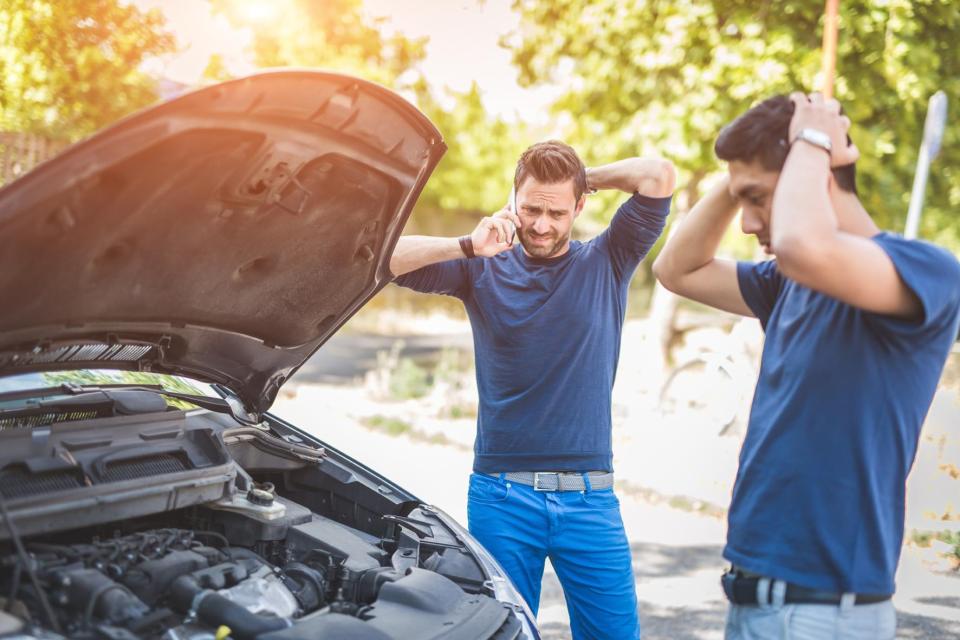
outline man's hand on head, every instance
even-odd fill
[[[521,226],[519,217],[507,206],[491,216],[483,218],[471,234],[471,238],[475,255],[483,257],[492,257],[512,248],[516,237],[516,231]]]
[[[830,159],[831,168],[852,164],[859,158],[859,150],[852,142],[848,144],[847,133],[851,124],[849,119],[840,113],[841,109],[839,102],[833,98],[826,100],[821,93],[813,93],[808,96],[800,92],[796,92],[790,95],[796,107],[789,126],[788,140],[792,143],[803,129],[812,129],[823,132],[829,136],[831,144]]]

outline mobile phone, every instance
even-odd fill
[[[512,186],[508,203],[508,207],[514,215],[518,215],[517,211],[515,187]],[[508,244],[513,245],[516,235],[516,227],[512,220],[509,220],[511,233],[508,239]]]

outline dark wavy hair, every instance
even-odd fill
[[[547,184],[555,184],[572,178],[574,182],[574,189],[575,197],[578,202],[587,189],[585,166],[574,149],[565,143],[555,140],[550,140],[532,145],[521,156],[517,164],[514,179],[514,189],[519,190],[520,186],[527,177],[531,176],[538,181]]]
[[[790,148],[788,137],[789,124],[795,108],[794,104],[786,95],[777,95],[759,103],[734,120],[722,129],[715,143],[714,150],[719,159],[729,161],[758,162],[764,169],[779,172],[783,166]],[[831,170],[840,189],[857,194],[855,163]]]

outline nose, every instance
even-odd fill
[[[547,233],[549,230],[549,225],[544,216],[541,215],[536,218],[532,227],[534,232],[541,235]]]
[[[760,216],[750,208],[744,207],[741,214],[741,228],[744,234],[759,234],[764,228],[763,222]]]

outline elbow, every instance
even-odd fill
[[[667,272],[667,267],[666,267],[663,255],[663,251],[661,251],[660,255],[655,259],[651,267],[653,275],[660,281],[664,278]]]
[[[669,256],[663,250],[652,265],[652,273],[657,280],[662,286],[671,291],[676,292],[677,286],[675,283],[676,278],[676,274],[669,264]]]
[[[792,237],[778,238],[772,248],[777,260],[778,269],[786,277],[800,284],[805,285],[813,280],[826,260],[824,243],[811,239]]]
[[[389,263],[389,272],[390,282],[401,276],[413,270],[408,263],[408,261],[404,260],[400,257],[393,255]]]
[[[667,197],[672,195],[675,189],[677,178],[676,170],[673,164],[668,160],[660,158],[645,159],[647,166],[642,176],[638,181],[635,191],[642,195],[650,197]]]

